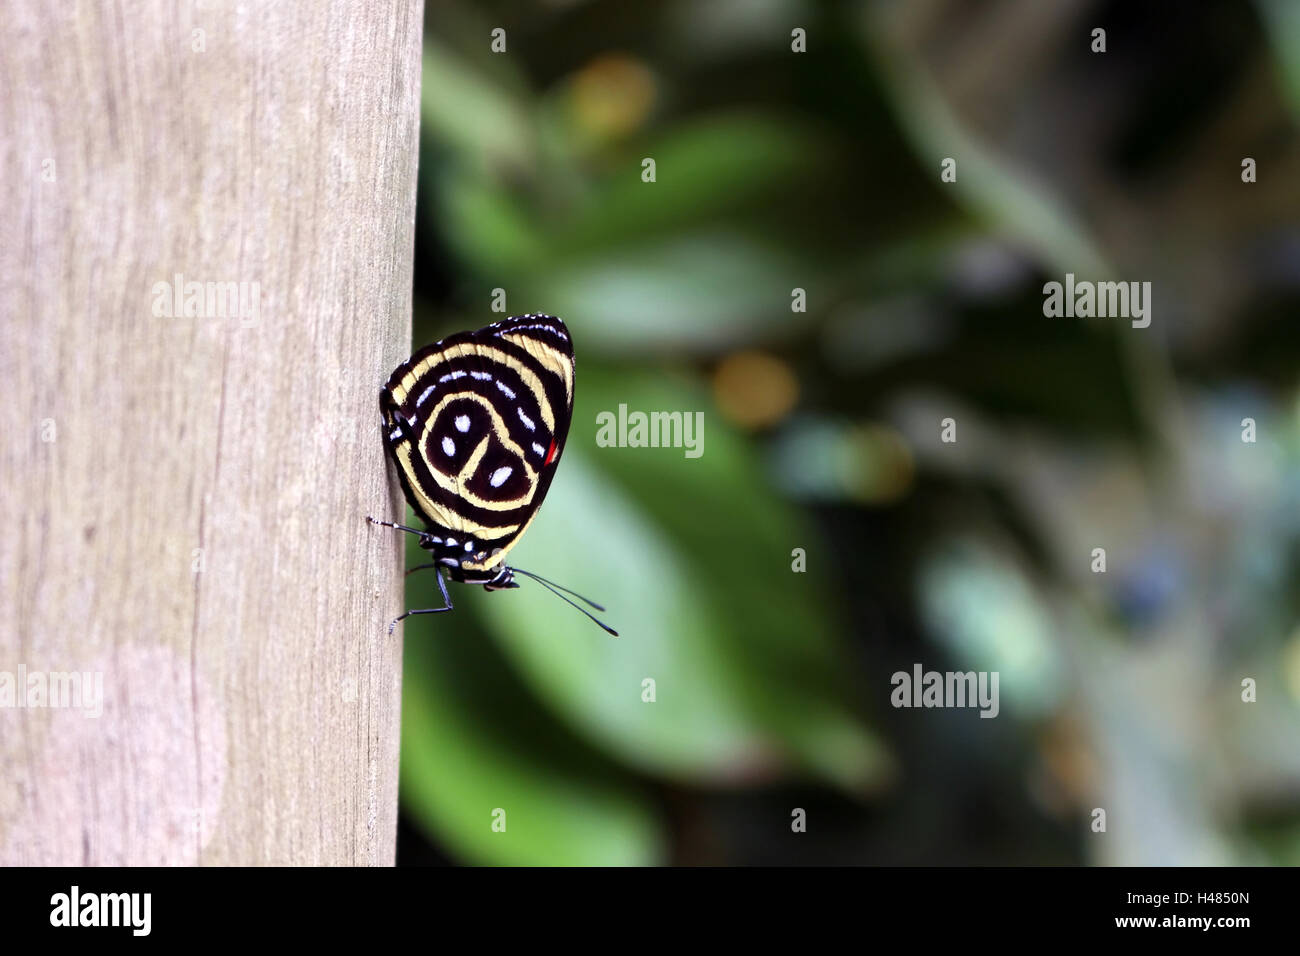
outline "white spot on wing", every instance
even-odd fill
[[[450,437],[444,437],[442,441],[442,448],[445,454],[449,456],[454,456],[456,451],[455,443],[453,441]]]
[[[456,417],[454,424],[457,430],[463,433],[468,432],[470,425],[470,418],[466,415],[461,415]]]
[[[531,431],[535,431],[536,427],[534,422],[527,416],[521,408],[517,408],[517,410],[519,417],[527,429]]]
[[[563,332],[554,326],[545,324],[530,324],[528,325],[519,325],[512,328],[511,332],[530,330],[544,331],[553,334],[562,340],[567,341],[569,337]],[[527,318],[533,318],[534,316],[527,316]],[[535,316],[540,318],[542,316]]]
[[[497,488],[501,487],[510,476],[513,470],[511,466],[503,466],[492,473],[490,477],[490,483],[492,487]]]
[[[516,398],[516,393],[499,380],[495,384],[506,396],[512,400]]]
[[[540,457],[544,457],[547,451],[538,443],[534,442],[531,446],[533,451]]]

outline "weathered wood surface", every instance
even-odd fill
[[[6,673],[18,699],[51,673],[89,673],[82,705],[0,706],[0,864],[392,864],[395,850],[401,639],[385,627],[400,609],[401,542],[364,522],[366,512],[397,514],[400,494],[385,467],[378,430],[377,388],[408,350],[420,73],[421,3],[70,3],[12,0],[0,6],[0,216],[0,366],[3,463],[0,467],[0,702]],[[215,293],[200,316],[162,316],[177,273],[189,281],[245,283],[244,310],[223,318]],[[94,675],[102,675],[102,714],[94,715]]]

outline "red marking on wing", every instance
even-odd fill
[[[554,439],[550,442],[550,446],[544,463],[544,467],[549,465],[553,462],[557,455],[557,445]]]

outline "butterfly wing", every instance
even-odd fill
[[[476,543],[474,550],[459,562],[464,571],[486,571],[499,565],[532,521],[549,488],[564,447],[572,415],[575,364],[571,340],[563,321],[553,316],[534,314],[511,317],[479,330],[456,334],[419,351],[395,370],[381,393],[385,445],[397,468],[407,500],[434,533]]]

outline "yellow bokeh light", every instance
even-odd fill
[[[718,366],[713,377],[714,396],[719,409],[727,419],[745,428],[759,428],[773,425],[786,417],[796,404],[799,390],[797,380],[790,366],[784,360],[756,351],[742,351],[726,357]]]
[[[576,122],[588,133],[598,138],[618,138],[638,129],[646,120],[656,100],[656,85],[652,73],[639,61],[625,54],[607,53],[596,57],[574,76],[571,88],[571,101]]]

